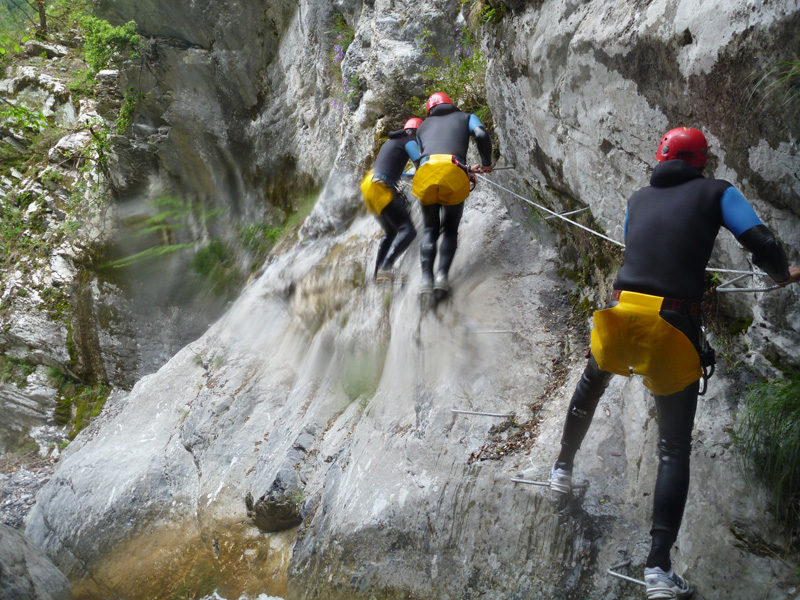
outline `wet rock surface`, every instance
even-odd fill
[[[134,589],[158,572],[162,589],[211,566],[214,577],[243,590],[242,571],[262,582],[288,576],[287,598],[367,599],[377,597],[635,599],[642,590],[610,579],[605,570],[625,556],[632,560],[631,573],[640,572],[646,556],[657,437],[652,401],[638,380],[614,379],[576,462],[575,480],[591,483],[565,505],[546,490],[512,484],[515,477],[542,481],[557,451],[566,405],[585,362],[584,336],[567,317],[567,301],[583,302],[580,285],[599,287],[589,304],[602,305],[605,282],[565,275],[565,264],[580,275],[590,267],[582,258],[599,254],[589,245],[566,257],[577,238],[569,231],[556,234],[543,218],[522,229],[519,203],[486,183],[470,195],[459,232],[459,250],[451,272],[452,297],[431,309],[419,306],[418,242],[397,266],[406,283],[386,288],[367,280],[379,235],[374,220],[360,212],[357,183],[380,133],[400,111],[395,84],[419,69],[424,49],[405,37],[428,15],[438,38],[455,35],[461,1],[429,0],[419,2],[273,3],[262,31],[257,17],[238,28],[238,16],[264,10],[260,4],[234,0],[207,12],[208,2],[195,2],[189,19],[174,2],[105,2],[121,20],[140,15],[192,29],[192,35],[151,26],[154,33],[184,40],[158,40],[161,60],[149,73],[163,85],[163,97],[145,109],[158,136],[162,172],[213,203],[236,198],[244,215],[261,214],[263,176],[276,190],[302,176],[325,184],[298,246],[274,257],[220,320],[153,374],[138,381],[126,402],[100,416],[102,427],[81,433],[69,447],[29,518],[28,533],[78,585]],[[665,3],[653,2],[646,11],[600,1],[516,3],[490,35],[487,86],[500,152],[518,171],[493,174],[491,180],[561,210],[588,206],[605,232],[620,239],[627,195],[647,180],[655,139],[684,112],[666,97],[667,110],[640,91],[627,65],[632,46],[644,57],[654,37],[691,28],[693,42],[657,56],[668,64],[657,89],[740,87],[706,75],[730,41],[757,49],[788,2],[757,6],[719,1],[661,11]],[[731,600],[750,600],[769,588],[781,600],[795,594],[796,556],[768,557],[756,549],[780,541],[760,495],[741,480],[729,435],[740,396],[733,377],[720,372],[698,409],[691,496],[674,556],[676,567],[705,589]],[[330,107],[330,58],[322,47],[339,8],[358,34],[341,70],[368,88],[345,113]],[[263,532],[251,509],[291,469],[291,496],[304,520],[299,531]],[[785,349],[797,348],[797,291],[790,288],[768,299],[747,297],[760,328],[785,307]],[[731,125],[708,113],[718,175],[744,185],[748,172],[725,158],[723,142]],[[759,198],[757,204],[785,240],[797,240],[797,216]],[[763,154],[750,154],[754,170],[774,163],[771,149],[789,146],[787,139],[760,140],[754,132],[743,136]],[[453,408],[518,415],[520,425],[505,428],[489,418],[455,414]],[[746,264],[734,240],[725,239],[714,257],[719,264]],[[237,33],[246,48],[207,43],[216,27]],[[246,60],[252,48],[263,48],[263,74]],[[280,569],[262,572],[265,555],[277,556]],[[737,8],[748,14],[746,31],[737,35]],[[159,525],[156,551],[150,526]],[[708,19],[714,9],[726,18]]]

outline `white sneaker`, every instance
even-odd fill
[[[693,591],[686,581],[672,569],[665,573],[660,567],[655,567],[651,568],[645,568],[644,577],[646,588],[647,600],[669,600],[679,598],[684,598],[692,594]]]
[[[557,468],[556,469],[555,462],[552,468],[549,479],[550,489],[558,493],[567,494],[571,491],[571,484],[572,472],[563,469]]]

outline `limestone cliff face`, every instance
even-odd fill
[[[639,598],[642,589],[606,575],[606,568],[630,559],[637,577],[646,555],[657,435],[653,405],[639,381],[617,378],[607,393],[580,456],[575,476],[590,485],[574,498],[560,502],[541,488],[512,482],[512,478],[542,480],[556,454],[565,407],[583,366],[586,332],[570,325],[568,299],[574,284],[559,274],[581,240],[573,231],[552,228],[511,192],[563,209],[587,206],[608,235],[620,240],[626,197],[646,180],[658,136],[673,125],[689,122],[707,132],[714,147],[713,173],[738,185],[798,262],[797,119],[767,95],[754,102],[747,87],[751,72],[779,61],[796,37],[798,9],[790,0],[758,6],[748,2],[509,2],[500,21],[481,25],[488,90],[500,156],[517,170],[495,174],[468,199],[453,274],[453,300],[430,311],[418,302],[418,247],[413,245],[400,267],[408,282],[387,289],[370,282],[378,226],[362,210],[356,186],[382,133],[401,124],[407,113],[404,101],[424,89],[419,74],[426,59],[420,36],[426,27],[445,48],[469,19],[458,0],[346,2],[149,2],[100,2],[111,18],[134,19],[153,40],[143,88],[148,93],[130,156],[148,157],[150,168],[119,173],[124,202],[149,189],[173,189],[227,210],[228,223],[279,214],[282,195],[300,187],[323,189],[303,229],[303,243],[276,256],[215,325],[129,393],[112,398],[100,420],[71,444],[31,515],[26,532],[72,580],[76,598],[169,596],[177,590],[278,594],[288,598]],[[741,400],[742,375],[720,369],[698,411],[689,505],[673,560],[709,598],[792,597],[794,557],[776,559],[754,549],[781,544],[759,489],[744,483],[727,434]],[[798,366],[798,289],[725,297],[729,312],[754,317],[741,357],[757,373],[770,374],[772,364]],[[356,34],[342,65],[343,77],[359,86],[346,109],[336,108],[330,31],[338,14]],[[457,413],[453,409],[517,415],[521,452],[507,444],[500,459],[470,462],[502,419]],[[747,257],[723,232],[714,260],[718,266],[742,268]],[[598,273],[599,289],[591,298],[600,305],[606,280]]]

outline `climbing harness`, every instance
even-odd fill
[[[550,215],[545,218],[558,218],[603,239],[623,248],[626,247],[623,243],[606,236],[570,219],[565,215],[571,215],[588,209],[589,207],[565,213],[558,213],[536,203],[489,179],[478,173],[477,177]],[[782,287],[778,285],[771,285],[763,287],[752,287],[744,288],[736,287],[732,285],[747,277],[769,277],[766,273],[752,269],[748,271],[706,267],[705,271],[719,273],[735,274],[739,276],[717,285],[715,289],[720,292],[751,292],[755,293],[771,291]]]
[[[705,395],[707,388],[708,381],[713,375],[715,371],[716,357],[714,348],[709,343],[707,338],[705,325],[700,325],[700,348],[698,351],[702,373],[703,385],[701,390],[697,392],[699,396]]]

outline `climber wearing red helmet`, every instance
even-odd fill
[[[653,503],[650,553],[646,561],[644,576],[648,598],[678,598],[692,593],[684,579],[671,569],[670,550],[678,535],[688,493],[691,438],[701,379],[707,380],[705,368],[713,365],[713,350],[705,343],[700,308],[704,287],[705,271],[720,227],[726,227],[753,255],[753,262],[783,286],[800,281],[800,269],[789,265],[781,244],[761,222],[744,196],[727,181],[703,177],[708,155],[708,144],[704,135],[696,129],[681,127],[668,131],[660,140],[649,186],[636,191],[629,199],[625,224],[625,260],[617,275],[609,308],[594,313],[590,358],[569,404],[559,454],[551,470],[550,488],[557,493],[570,492],[574,458],[589,428],[598,403],[613,374],[644,376],[644,384],[654,393],[659,434],[659,458]]]
[[[708,144],[704,134],[695,128],[679,127],[669,131],[662,136],[656,152],[656,161],[661,162],[676,159],[682,160],[697,168],[701,168],[706,165],[708,153]]]
[[[402,130],[389,132],[389,139],[382,145],[372,169],[366,174],[360,186],[365,203],[368,209],[377,219],[384,232],[378,251],[374,275],[376,281],[391,281],[394,264],[415,238],[417,233],[411,218],[409,201],[399,189],[397,184],[409,159],[418,167],[420,157],[416,139],[416,131],[423,120],[415,117],[407,120]]]
[[[463,212],[464,202],[470,192],[470,173],[492,173],[492,144],[490,136],[476,115],[460,111],[449,96],[441,91],[431,95],[426,102],[427,119],[418,127],[417,138],[421,157],[419,169],[415,173],[412,189],[413,195],[418,198],[422,207],[424,229],[421,250],[422,284],[420,293],[427,294],[434,293],[438,301],[449,294],[448,274],[457,248],[458,229]],[[470,137],[474,138],[482,163],[467,167],[467,155]],[[440,260],[434,280],[434,265],[440,233],[443,239],[438,250]]]

